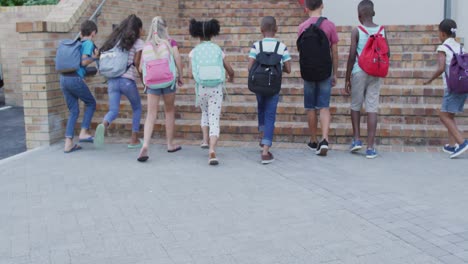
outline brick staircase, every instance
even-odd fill
[[[217,18],[222,24],[222,34],[215,40],[225,51],[236,72],[236,83],[227,85],[230,101],[225,101],[222,116],[222,141],[257,142],[256,100],[254,95],[247,89],[247,54],[253,41],[261,38],[258,25],[261,18],[266,15],[274,15],[280,24],[278,38],[287,44],[293,57],[293,73],[285,76],[279,107],[275,135],[275,142],[303,143],[307,141],[308,135],[305,112],[303,108],[303,90],[298,65],[298,55],[295,46],[297,27],[305,18],[303,10],[297,6],[296,0],[282,1],[261,1],[257,3],[247,0],[227,1],[223,0],[209,1],[180,0],[180,18],[177,25],[171,25],[170,31],[178,43],[185,65],[188,65],[187,53],[199,42],[188,35],[188,22],[190,18]],[[423,80],[430,76],[436,64],[435,48],[439,42],[436,26],[387,26],[387,30],[392,52],[392,65],[391,70],[382,87],[381,98],[381,106],[377,141],[379,145],[406,146],[424,146],[439,145],[445,142],[447,135],[438,118],[438,112],[443,94],[442,79],[437,80],[430,86],[422,86]],[[341,94],[344,84],[345,65],[348,53],[351,27],[338,27],[340,41],[339,45],[340,61],[338,86],[333,89],[332,106],[333,119],[331,134],[331,142],[335,144],[348,144],[353,133],[349,116],[349,104],[350,98]],[[198,143],[201,137],[199,109],[195,107],[194,82],[186,77],[184,87],[178,88],[176,105],[177,105],[176,138]],[[109,135],[115,137],[128,136],[131,130],[131,108],[128,101],[122,99],[120,116],[109,130]],[[107,86],[97,77],[90,80],[98,101],[98,107],[93,121],[94,125],[100,122],[108,109]],[[154,137],[164,137],[163,112],[160,119],[156,125]],[[463,114],[459,120],[462,130],[468,131],[468,114]],[[366,134],[366,125],[363,121],[361,133]],[[142,96],[144,107],[146,111],[146,97]]]

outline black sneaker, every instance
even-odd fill
[[[319,144],[316,151],[316,155],[323,156],[327,156],[327,153],[329,149],[328,143],[326,139],[323,139]]]
[[[309,142],[307,145],[309,148],[315,151],[317,150],[318,144],[317,142]]]

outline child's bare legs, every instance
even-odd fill
[[[320,109],[320,120],[322,132],[322,139],[329,141],[329,132],[330,128],[331,116],[329,108],[324,108]]]
[[[150,143],[154,127],[155,121],[156,121],[159,107],[159,102],[160,96],[151,94],[148,94],[147,99],[147,105],[148,103],[147,112],[147,116],[145,121],[144,130],[144,142],[140,152],[139,157],[147,157],[148,155],[148,150]]]
[[[178,148],[179,146],[174,145],[174,141],[175,119],[175,104],[174,106],[175,98],[175,93],[171,93],[163,96],[165,113],[166,135],[167,145],[167,149],[169,150],[173,150]]]
[[[354,140],[360,140],[360,129],[361,113],[362,112],[358,111],[351,110],[351,115],[353,131]]]
[[[448,130],[449,134],[449,143],[453,146],[456,144],[463,144],[464,142],[464,138],[462,134],[459,130],[456,124],[455,119],[455,114],[446,112],[441,112],[440,115],[440,119],[445,126]]]
[[[218,141],[218,137],[216,136],[210,136],[209,147],[209,153],[214,153],[216,152],[216,148],[215,150]]]
[[[308,124],[311,135],[310,142],[317,142],[317,128],[318,124],[317,115],[317,111],[315,110],[308,110],[307,113],[308,120]]]
[[[210,141],[209,140],[209,127],[207,126],[202,126],[201,129],[202,127],[203,140],[202,144],[204,144],[208,145]]]
[[[368,113],[367,121],[368,139],[367,146],[368,144],[368,149],[372,149],[374,148],[376,132],[377,129],[378,117],[377,113]]]

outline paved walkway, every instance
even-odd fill
[[[0,110],[0,160],[13,155],[26,151],[24,120],[23,108],[17,107],[9,108],[5,110]]]
[[[111,145],[102,150],[95,150],[91,147],[69,155],[63,154],[61,144],[0,161],[0,264],[7,264],[272,264],[345,264],[362,263],[377,264],[392,263],[397,264],[468,263],[468,186],[467,159],[449,160],[443,153],[383,153],[379,159],[369,161],[361,156],[335,151],[326,159],[316,157],[306,150],[276,150],[276,163],[266,166],[259,165],[259,149],[221,148],[218,153],[222,163],[219,167],[208,167],[205,152],[196,147],[186,147],[177,154],[167,154],[162,146],[153,146],[150,163],[140,164],[135,161],[137,151],[127,150],[124,145]]]

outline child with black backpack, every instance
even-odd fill
[[[263,40],[255,42],[249,53],[249,63],[248,67],[249,73],[249,89],[256,94],[258,106],[258,118],[259,130],[261,134],[260,146],[262,147],[261,164],[268,164],[274,162],[274,157],[270,151],[272,144],[275,126],[276,114],[282,78],[282,72],[291,73],[291,57],[285,44],[275,39],[275,35],[278,29],[276,19],[270,15],[262,19],[261,24],[261,31],[264,37]]]
[[[363,144],[360,138],[360,129],[361,109],[365,101],[365,106],[367,114],[367,144],[366,157],[369,159],[375,159],[378,155],[375,145],[375,137],[377,128],[380,93],[382,78],[388,74],[390,52],[384,27],[374,23],[373,18],[375,16],[374,5],[371,0],[362,0],[358,6],[358,14],[361,25],[357,27],[352,31],[349,57],[348,59],[345,86],[346,93],[351,96],[351,115],[353,131],[353,139],[349,149],[351,153],[355,153],[362,149]]]
[[[299,51],[301,75],[304,81],[304,106],[307,111],[308,124],[311,134],[310,141],[307,145],[310,149],[314,150],[316,155],[322,156],[326,156],[329,148],[329,134],[331,118],[330,110],[331,88],[336,85],[338,65],[338,47],[337,45],[339,40],[335,24],[322,16],[322,11],[324,7],[322,0],[305,0],[305,6],[310,18],[308,19],[299,26],[297,45]],[[322,132],[322,141],[317,142],[317,126],[318,124],[317,115],[320,111],[320,120]]]
[[[81,39],[69,41],[68,40],[62,41],[57,52],[56,63],[56,68],[60,73],[60,86],[62,90],[70,113],[66,128],[64,153],[70,153],[81,149],[81,146],[73,143],[75,125],[79,116],[79,99],[85,103],[85,111],[79,136],[79,142],[93,142],[93,138],[89,132],[91,121],[96,108],[96,102],[94,97],[90,91],[84,80],[86,73],[86,67],[99,58],[99,53],[92,40],[96,35],[98,30],[96,24],[92,21],[84,21],[81,26]],[[77,55],[81,56],[76,58],[77,62],[74,62],[72,57],[67,56]],[[76,53],[72,50],[76,48]],[[71,65],[71,67],[66,66]]]
[[[457,158],[468,150],[468,139],[464,138],[463,134],[459,129],[455,121],[455,115],[464,112],[464,104],[468,97],[468,87],[467,83],[468,75],[466,71],[466,65],[460,65],[460,62],[466,62],[466,55],[462,45],[456,41],[457,23],[450,19],[444,19],[439,26],[439,38],[444,43],[437,48],[439,65],[432,77],[424,83],[426,86],[443,74],[445,89],[440,115],[440,119],[449,132],[449,143],[442,148],[444,152],[450,154],[450,159]]]

